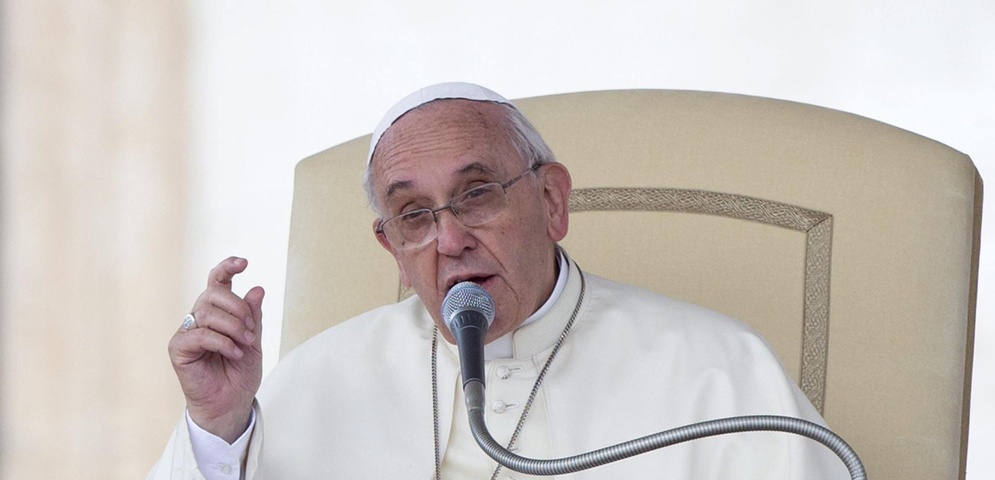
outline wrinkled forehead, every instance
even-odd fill
[[[389,128],[399,119],[410,111],[433,101],[447,99],[461,99],[491,102],[511,105],[507,99],[493,91],[478,85],[459,82],[449,82],[430,86],[419,90],[405,97],[390,108],[381,120],[372,134],[367,159],[367,165],[371,162],[378,143]]]
[[[376,149],[375,158],[368,168],[371,182],[369,188],[385,194],[389,199],[395,191],[413,191],[434,185],[438,187],[446,182],[454,184],[444,188],[456,188],[469,177],[495,180],[507,175],[514,165],[522,161],[510,137],[503,113],[505,107],[496,104],[458,99],[442,99],[418,107],[399,118],[383,136]]]

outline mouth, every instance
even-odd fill
[[[447,286],[446,291],[450,290],[454,286],[459,283],[466,282],[471,282],[479,285],[486,288],[486,283],[490,280],[495,277],[492,275],[486,275],[482,276],[475,276],[457,277],[452,280],[448,282]]]

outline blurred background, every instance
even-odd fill
[[[206,282],[207,272],[226,255],[246,256],[251,266],[234,283],[239,294],[259,283],[268,289],[264,307],[266,372],[277,362],[294,164],[301,158],[369,132],[392,102],[426,84],[455,80],[478,82],[512,98],[586,90],[633,88],[712,90],[787,99],[856,113],[930,137],[970,155],[989,185],[995,177],[995,3],[988,0],[819,1],[801,0],[658,2],[622,0],[590,7],[563,0],[490,2],[429,0],[418,2],[230,1],[0,0],[0,388],[0,479],[141,479],[158,457],[183,409],[182,397],[167,358],[166,344]],[[990,192],[984,222],[978,309],[968,479],[995,478],[995,412],[995,261],[992,257],[995,222]]]

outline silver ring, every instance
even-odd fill
[[[185,330],[189,330],[197,327],[196,321],[193,313],[189,313],[184,317],[181,325],[181,329]]]

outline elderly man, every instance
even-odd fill
[[[587,274],[556,244],[567,234],[570,176],[521,113],[500,95],[473,84],[441,84],[414,93],[392,108],[374,133],[369,154],[367,192],[378,217],[373,223],[376,240],[395,258],[403,282],[418,296],[371,311],[321,333],[286,356],[260,389],[262,288],[251,288],[242,299],[230,291],[232,278],[248,266],[244,259],[228,258],[210,273],[208,286],[170,343],[169,353],[187,400],[187,412],[149,478],[422,478],[533,478],[501,468],[478,449],[469,430],[460,387],[458,352],[439,312],[446,293],[458,281],[478,282],[494,298],[496,317],[485,338],[488,425],[493,435],[524,457],[547,458],[572,455],[685,424],[734,415],[777,414],[823,421],[787,376],[763,340],[742,324],[710,311]],[[779,433],[750,433],[699,440],[570,475],[576,479],[643,478],[849,478],[845,469],[829,450],[807,439]]]

